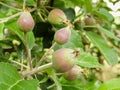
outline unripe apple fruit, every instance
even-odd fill
[[[62,48],[58,50],[53,53],[52,60],[53,68],[58,72],[65,72],[69,70],[75,65],[75,60],[76,62],[75,58],[76,59],[75,57],[74,50],[66,48]]]
[[[18,20],[18,25],[21,31],[22,30],[24,32],[26,32],[31,31],[34,27],[35,24],[33,19],[29,11],[23,11]]]
[[[88,15],[88,17],[86,17],[84,21],[85,23],[85,25],[94,25],[95,24],[95,20],[93,16],[92,15]]]
[[[54,25],[60,25],[65,24],[63,23],[67,21],[67,18],[64,12],[60,9],[54,9],[52,10],[51,10],[48,16],[48,19],[49,23],[53,24]]]
[[[71,31],[69,27],[64,27],[66,28],[63,28],[57,31],[56,32],[54,36],[54,40],[59,44],[64,44],[69,40],[71,33]]]
[[[64,78],[67,80],[72,81],[78,79],[81,71],[81,68],[79,66],[75,65],[72,67],[73,68],[63,74]]]

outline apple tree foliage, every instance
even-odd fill
[[[120,79],[119,74],[120,76],[120,69],[119,71],[120,66],[119,62],[120,58],[120,25],[115,22],[115,17],[110,13],[112,9],[108,7],[106,2],[103,0],[99,0],[95,3],[90,0],[0,0],[0,90],[120,90]],[[52,54],[57,50],[61,48],[69,48],[74,50],[77,58],[76,65],[80,67],[79,78],[75,80],[71,81],[65,79],[62,73],[57,72],[53,67],[54,65],[51,64]],[[57,31],[66,26],[64,25],[55,25],[49,22],[48,17],[51,10],[58,9],[63,11],[67,17],[68,23],[72,28],[71,31],[71,35],[69,39],[66,43],[61,45],[55,43],[54,36]],[[29,11],[35,21],[35,25],[32,31],[26,33],[26,39],[25,38],[25,33],[21,31],[18,25],[18,19],[21,14],[25,9]],[[119,2],[119,0],[109,0],[113,5]],[[53,19],[49,18],[54,21],[57,14],[54,14]],[[31,59],[31,68],[29,64],[28,59]]]

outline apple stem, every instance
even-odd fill
[[[22,76],[25,77],[29,75],[36,74],[34,73],[39,72],[51,67],[52,67],[52,63],[49,63],[45,64],[36,68],[32,69],[33,70],[27,71],[22,73]]]
[[[84,28],[97,28],[96,25],[86,25],[88,26],[84,26]]]
[[[29,46],[27,40],[27,32],[24,32],[25,45],[27,57],[29,68],[30,66],[30,70],[32,70],[32,66],[31,57],[31,49],[30,51]]]
[[[26,2],[26,0],[23,0],[23,10],[25,10]]]
[[[14,60],[10,60],[10,62],[15,63],[25,68],[29,69],[29,67],[25,65]]]
[[[0,2],[0,4],[6,7],[10,8],[14,10],[21,11],[21,9],[16,8],[6,4],[2,2]]]
[[[56,43],[53,43],[51,47],[49,49],[42,57],[38,62],[36,65],[36,68],[41,64],[46,57],[52,48],[53,49],[56,45],[58,43],[54,42]]]
[[[22,12],[19,12],[15,14],[7,17],[5,18],[0,18],[0,23],[4,23],[7,22],[12,19],[19,16],[19,14],[20,16]],[[34,8],[29,11],[32,12],[36,10],[36,8]],[[0,4],[1,4],[1,3],[0,2]]]
[[[40,18],[44,23],[45,21],[42,16],[40,12],[38,12],[38,14]]]

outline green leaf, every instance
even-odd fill
[[[70,40],[68,42],[63,45],[58,45],[56,46],[60,48],[64,47],[74,49],[78,48],[82,48],[83,46],[81,39],[81,36],[74,30],[73,29],[71,33]]]
[[[82,6],[83,5],[83,1],[85,0],[69,0],[70,2],[74,4],[74,6]],[[67,2],[68,0],[65,1]]]
[[[35,39],[34,35],[32,31],[31,31],[27,33],[27,38],[28,44],[30,49],[32,49],[35,44]]]
[[[59,0],[54,0],[54,2],[53,6],[56,7],[62,8],[65,7],[65,0],[61,0],[57,1]]]
[[[23,80],[19,82],[12,88],[10,89],[12,90],[39,90],[37,89],[38,87],[38,82],[35,80]]]
[[[20,39],[21,39],[24,44],[25,44],[24,38],[24,34],[19,28],[17,24],[17,21],[13,21],[15,20],[8,22],[5,24],[5,27],[9,29],[10,30],[11,30],[16,34],[17,34]],[[29,48],[32,49],[34,45],[35,41],[35,38],[33,32],[32,31],[27,33],[28,39]]]
[[[90,0],[84,0],[85,5],[87,10],[87,12],[91,12],[92,10],[92,1]]]
[[[103,33],[108,37],[113,39],[117,41],[120,41],[120,39],[117,37],[111,32],[107,30],[99,25],[97,25],[97,27],[101,33]]]
[[[95,80],[96,81],[89,81],[91,82],[85,81],[85,82],[82,80],[78,80],[70,81],[66,80],[62,77],[61,79],[60,77],[60,82],[62,85],[63,89],[61,90],[97,90],[95,89],[99,86],[100,82]]]
[[[113,21],[114,17],[108,12],[108,10],[102,8],[98,10],[94,10],[93,13],[98,16],[108,21]]]
[[[102,65],[98,62],[98,58],[94,56],[92,56],[88,53],[81,53],[79,60],[78,59],[77,64],[83,67],[93,68],[97,67],[101,67]]]
[[[57,1],[59,0],[54,0],[54,7],[65,8],[65,7],[69,7],[82,6],[84,2],[83,1],[85,0],[61,0]]]
[[[1,45],[3,49],[11,49],[12,47],[12,42],[9,40],[0,40],[0,47]]]
[[[3,32],[4,24],[2,23],[0,23],[0,40],[4,39],[3,38]]]
[[[6,13],[2,12],[5,10],[2,11],[1,9],[0,16],[0,20],[1,18],[0,24],[2,22],[2,18],[5,18],[7,16]]]
[[[72,30],[70,38],[71,39],[67,42],[69,43],[67,43],[62,46],[70,47],[74,48],[72,47],[77,48],[82,48],[83,46],[81,39],[80,33],[79,35],[75,30]]]
[[[60,79],[62,86],[63,89],[61,90],[85,90],[86,89],[85,84],[85,83],[80,80],[70,81],[68,81],[63,78],[61,78],[61,81]]]
[[[114,49],[106,44],[105,40],[101,37],[95,33],[91,31],[86,32],[87,35],[93,44],[98,47],[98,48],[104,56],[107,61],[110,65],[113,65],[118,63],[118,56]]]
[[[75,17],[75,12],[73,8],[67,8],[63,10],[65,13],[67,17],[67,19],[69,19],[72,23],[74,21]]]
[[[120,90],[120,84],[119,86],[120,82],[120,78],[116,78],[109,80],[100,85],[100,87],[96,90]]]
[[[33,6],[35,5],[35,1],[33,0],[30,0],[25,2],[28,4],[26,5]]]
[[[56,75],[55,69],[54,71],[52,68],[50,68],[46,70],[46,71],[49,76],[54,82],[56,86],[56,90],[62,90],[62,87],[60,82],[59,81],[57,76]]]
[[[7,63],[0,63],[0,90],[37,90],[38,85],[38,81],[36,80],[24,80],[19,74],[15,68],[11,65]]]

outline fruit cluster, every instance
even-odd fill
[[[76,51],[68,48],[62,48],[60,49],[55,51],[52,56],[52,64],[54,69],[58,72],[63,73],[63,76],[66,78],[64,79],[70,80],[74,80],[78,78],[81,70],[79,66],[76,65],[76,61],[77,55]],[[57,44],[62,45],[68,42],[70,38],[71,34],[71,30],[72,30],[71,24],[67,18],[67,17],[63,11],[59,9],[54,9],[49,13],[48,18],[49,23],[56,26],[63,25],[64,27],[59,29],[59,30],[56,31],[54,35],[54,39]],[[25,33],[31,31],[34,27],[34,21],[30,13],[31,12],[26,11],[23,11],[18,20],[18,25],[21,30]]]
[[[75,50],[74,50],[67,48],[61,48],[57,50],[53,53],[52,57],[52,61],[53,67],[57,72],[63,73],[64,78],[68,80],[75,80],[79,77],[80,73],[80,69],[81,70],[79,66],[76,65],[76,54]],[[71,34],[71,28],[72,30],[71,24],[70,24],[68,19],[67,18],[67,17],[63,11],[59,9],[54,9],[49,13],[48,18],[49,23],[56,26],[57,24],[58,26],[61,25],[66,26],[60,29],[55,32],[54,39],[57,44],[62,45],[68,42],[70,38]]]

